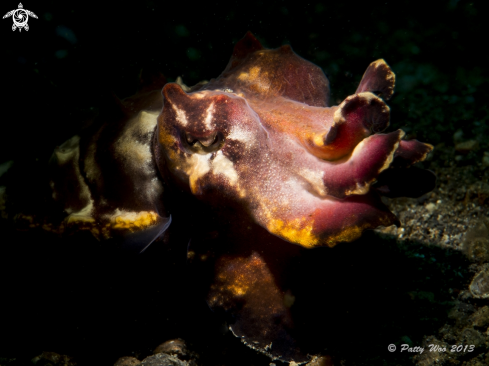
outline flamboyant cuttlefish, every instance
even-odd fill
[[[384,103],[393,95],[395,76],[383,59],[370,64],[356,91],[338,106],[329,106],[329,83],[321,68],[299,57],[286,45],[276,49],[265,49],[250,32],[236,44],[228,65],[219,77],[188,88],[180,81],[168,84],[162,76],[149,79],[136,95],[121,101],[117,112],[99,117],[99,121],[55,149],[50,162],[47,179],[36,205],[19,198],[14,188],[1,191],[2,217],[12,219],[21,228],[38,227],[68,236],[82,231],[90,232],[98,239],[141,251],[153,242],[184,226],[189,239],[188,259],[196,273],[206,273],[201,282],[211,308],[228,316],[230,330],[248,345],[275,358],[299,363],[307,361],[307,355],[302,351],[294,321],[294,294],[290,285],[294,269],[291,261],[305,248],[330,247],[359,238],[364,230],[398,223],[397,219],[382,202],[380,196],[419,196],[434,188],[434,176],[430,172],[409,166],[424,159],[433,146],[413,140],[404,140],[402,130],[380,134],[389,125],[389,107]]]

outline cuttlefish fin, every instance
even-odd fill
[[[152,225],[144,229],[138,231],[122,233],[113,236],[111,240],[118,246],[125,251],[137,254],[142,253],[157,239],[164,234],[171,224],[172,219],[171,216],[165,217],[158,216],[155,224]]]

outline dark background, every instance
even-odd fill
[[[10,160],[21,165],[37,160],[47,160],[55,147],[79,131],[85,120],[97,114],[111,91],[122,99],[136,92],[139,74],[143,68],[157,68],[171,81],[181,75],[187,86],[217,76],[227,64],[234,44],[249,30],[268,48],[289,44],[301,56],[321,66],[330,79],[332,92],[331,103],[337,104],[354,91],[369,63],[383,57],[395,71],[397,79],[396,93],[391,102],[391,129],[402,128],[411,136],[438,146],[453,146],[452,135],[461,128],[465,139],[478,139],[481,148],[458,164],[478,163],[489,142],[488,109],[489,86],[487,42],[487,14],[478,1],[376,1],[360,2],[274,1],[236,2],[137,1],[128,5],[121,3],[42,1],[23,1],[24,8],[34,12],[39,18],[29,20],[30,31],[12,32],[12,18],[0,21],[1,104],[0,135],[0,163]],[[91,254],[66,253],[59,242],[44,249],[41,238],[28,234],[17,241],[0,239],[12,248],[2,252],[2,266],[11,260],[4,253],[14,254],[24,267],[2,272],[3,285],[3,321],[12,310],[22,326],[15,327],[16,318],[9,318],[9,330],[17,330],[16,334],[3,334],[11,340],[2,347],[16,345],[6,353],[33,355],[38,351],[56,348],[42,334],[57,334],[57,351],[81,357],[83,364],[109,364],[129,350],[142,349],[148,354],[158,339],[177,334],[181,324],[212,327],[208,336],[202,329],[192,340],[209,339],[199,348],[220,352],[218,330],[211,318],[202,320],[208,310],[204,304],[194,308],[188,304],[189,314],[185,319],[186,308],[179,308],[179,303],[201,301],[181,287],[184,263],[176,273],[168,269],[158,270],[164,263],[154,258],[149,262],[121,262],[115,272],[110,253],[95,251]],[[384,279],[394,289],[403,267],[390,263],[387,274],[382,270],[362,281],[352,278],[365,296],[381,299],[383,286],[375,287]],[[378,262],[364,263],[361,252],[352,260],[367,272],[380,267],[384,244],[380,244]],[[386,324],[397,315],[386,301],[380,311],[375,301],[379,321]],[[434,315],[442,312],[422,308],[412,318],[424,316],[434,319],[429,331],[436,332],[440,325]],[[155,329],[165,315],[179,310],[179,317],[163,330]],[[0,12],[6,13],[18,7],[17,1],[2,1]],[[125,303],[123,309],[134,307],[136,315],[116,311],[115,299]],[[239,364],[231,360],[241,345],[233,343],[227,348],[229,364]],[[379,343],[379,339],[360,329],[360,340]],[[337,352],[351,357],[348,342]],[[29,273],[32,279],[21,279],[25,268],[38,271]],[[148,296],[154,286],[162,286],[161,294]],[[412,323],[411,315],[406,315],[398,327]],[[166,312],[156,307],[166,299],[169,304]],[[108,347],[117,332],[118,347]],[[267,365],[269,361],[264,356],[255,363]],[[351,292],[351,302],[358,301],[358,296]],[[173,304],[169,293],[181,300]],[[365,317],[375,322],[377,318],[367,313]],[[162,276],[158,281],[144,276]],[[144,319],[136,325],[134,317]],[[26,291],[21,287],[26,283],[30,284]],[[107,314],[107,323],[99,322]],[[388,340],[382,339],[382,351]],[[149,264],[155,267],[142,272]],[[241,360],[244,366],[253,363]],[[37,182],[33,173],[32,184]]]

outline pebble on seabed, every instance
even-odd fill
[[[306,366],[333,366],[333,361],[331,357],[329,356],[318,356],[311,360]]]
[[[489,264],[486,264],[481,271],[478,272],[474,277],[469,287],[472,296],[476,298],[480,298],[484,299],[489,298]]]
[[[455,146],[455,150],[459,153],[465,154],[469,153],[469,152],[477,149],[479,145],[477,140],[469,140],[467,141],[461,142],[456,144]]]
[[[114,365],[115,366],[136,366],[141,364],[141,362],[137,359],[134,357],[120,357]]]
[[[142,361],[140,361],[133,357],[123,357],[118,359],[114,366],[190,366],[189,362],[180,360],[175,356],[164,353],[161,353],[147,357]]]
[[[173,340],[169,340],[157,346],[153,352],[153,354],[164,353],[176,355],[184,357],[186,357],[188,352],[187,349],[185,342],[181,339],[175,339]]]
[[[76,366],[76,362],[73,361],[72,357],[66,355],[62,355],[54,352],[44,352],[40,355],[35,357],[30,361],[34,364],[39,365],[44,365],[48,364],[54,366]]]
[[[482,166],[485,167],[489,166],[489,151],[485,151],[483,154],[482,162]]]

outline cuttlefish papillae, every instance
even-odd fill
[[[294,53],[289,45],[266,50],[250,32],[235,45],[231,59],[220,77],[187,88],[182,82],[168,83],[161,76],[149,80],[136,95],[119,102],[119,112],[102,117],[89,128],[56,148],[50,162],[42,207],[17,206],[16,190],[3,189],[2,215],[22,228],[42,228],[68,237],[84,231],[111,245],[142,251],[154,241],[160,242],[175,230],[188,237],[188,267],[198,275],[197,281],[211,309],[227,317],[229,329],[247,345],[274,358],[299,363],[307,361],[310,357],[301,347],[301,331],[296,327],[294,305],[298,300],[291,284],[296,277],[294,261],[301,253],[358,239],[364,230],[400,223],[379,197],[417,197],[433,189],[435,178],[431,172],[411,166],[424,159],[433,146],[414,140],[404,140],[402,130],[381,134],[389,126],[389,108],[385,103],[394,93],[395,76],[384,60],[377,60],[369,65],[356,91],[337,106],[329,106],[329,83],[322,69]]]

